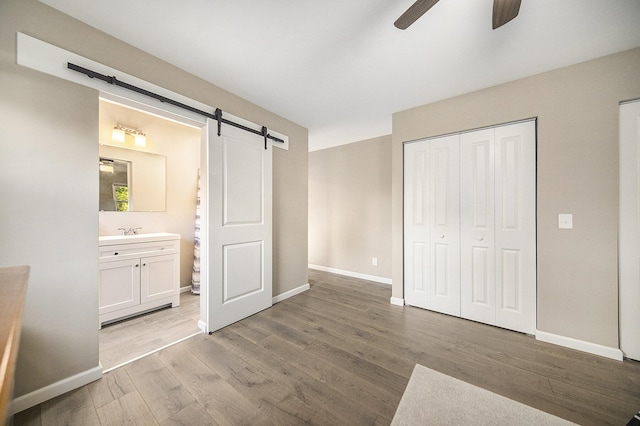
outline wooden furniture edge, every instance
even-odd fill
[[[21,330],[22,317],[30,266],[15,266],[11,267],[0,268],[0,421],[8,421],[9,405],[12,398],[15,369],[18,352]]]

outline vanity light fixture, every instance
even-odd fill
[[[118,142],[125,143],[125,135],[129,135],[134,136],[134,144],[137,146],[142,147],[146,146],[146,137],[144,133],[139,130],[127,127],[117,123],[112,132],[112,140]]]

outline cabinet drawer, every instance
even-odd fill
[[[152,255],[170,254],[179,253],[180,248],[179,244],[180,240],[169,240],[165,241],[112,245],[99,246],[99,258],[100,262],[121,260],[135,258]]]

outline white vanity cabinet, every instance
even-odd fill
[[[139,314],[166,305],[179,306],[180,278],[180,234],[156,233],[121,236],[107,236],[99,238],[99,324]]]

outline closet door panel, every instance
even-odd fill
[[[535,122],[531,121],[495,128],[495,170],[496,184],[495,188],[496,202],[495,216],[496,230],[496,301],[496,325],[506,328],[531,334],[535,333],[536,317],[536,270],[535,257],[536,247],[535,212]]]
[[[495,192],[494,163],[494,129],[489,129],[462,134],[460,141],[460,192],[461,260],[461,317],[489,324],[495,324],[495,241],[494,214]]]
[[[430,159],[429,144],[426,140],[404,144],[404,254],[405,304],[426,308],[430,308],[429,272],[428,265],[430,245],[430,225],[429,188],[430,179],[429,172]]]
[[[459,185],[459,135],[434,139],[430,141],[430,175],[431,231],[431,243],[429,255],[429,281],[431,285],[431,298],[430,309],[453,315],[460,315],[460,280]]]

